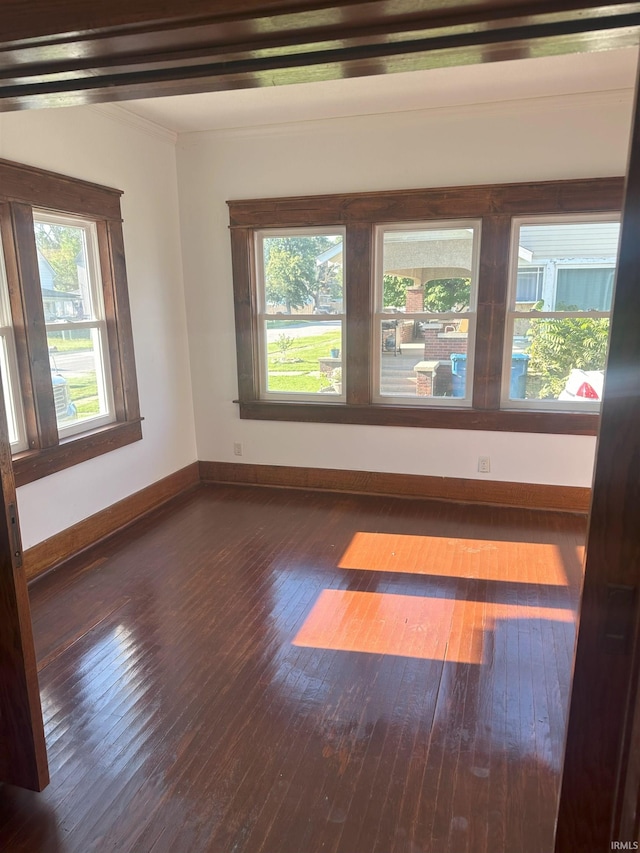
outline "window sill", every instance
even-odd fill
[[[112,424],[93,431],[64,439],[56,446],[44,449],[23,451],[13,456],[13,467],[16,486],[22,486],[44,477],[142,439],[141,418],[131,421]]]
[[[361,405],[314,403],[297,403],[262,401],[240,402],[240,418],[245,419],[303,422],[393,426],[425,428],[476,430],[557,434],[597,435],[599,414],[583,413],[501,410],[486,410],[463,408],[434,408],[373,405]]]

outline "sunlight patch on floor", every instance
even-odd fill
[[[563,555],[555,544],[426,535],[415,535],[369,532],[356,532],[338,564],[339,568],[347,569],[456,577],[469,577],[490,581],[531,582],[539,569],[544,572],[545,585],[567,586],[567,574]],[[575,559],[580,560],[581,556],[576,553]]]
[[[548,620],[560,622],[573,622],[572,610],[512,604],[472,602],[462,599],[325,589],[321,593],[293,641],[293,645],[305,647],[398,656],[472,664],[482,664],[486,640],[498,620]],[[456,637],[455,648],[449,642],[449,637]]]

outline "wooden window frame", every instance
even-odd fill
[[[28,449],[13,455],[15,482],[20,486],[141,439],[142,434],[125,262],[120,203],[121,191],[0,159],[0,222],[15,340]],[[107,353],[111,376],[115,421],[97,428],[87,425],[87,430],[67,437],[59,438],[54,405],[49,356],[33,225],[33,209],[80,217],[95,223],[107,333]]]
[[[585,224],[592,224],[597,221],[609,222],[615,219],[620,224],[621,217],[610,212],[600,214],[590,213],[572,216],[566,212],[560,216],[524,217],[514,217],[512,221],[512,244],[510,279],[507,300],[506,323],[503,358],[501,405],[503,409],[526,411],[534,409],[537,402],[541,409],[552,411],[576,411],[577,406],[586,413],[599,414],[601,401],[583,400],[579,403],[556,400],[519,400],[510,397],[511,359],[513,344],[514,325],[517,320],[570,320],[576,318],[605,319],[611,323],[612,309],[599,311],[582,309],[570,310],[571,309],[518,310],[515,298],[517,283],[518,259],[515,255],[521,227],[543,227],[548,225]],[[592,265],[574,264],[564,262],[556,265],[554,287],[554,305],[556,297],[558,272],[562,269],[596,268],[613,270],[615,276],[615,263],[610,265],[598,262]]]
[[[265,288],[259,295],[256,289],[257,323],[257,350],[259,357],[259,381],[260,397],[263,401],[300,403],[311,402],[321,399],[318,392],[296,392],[288,393],[273,391],[268,388],[269,376],[267,349],[267,322],[290,319],[289,315],[270,311],[267,306]],[[258,230],[254,231],[256,269],[255,280],[265,279],[264,250],[265,241],[274,238],[298,238],[320,236],[340,236],[344,247],[344,229],[340,229],[338,234],[332,234],[337,229],[325,229],[317,228],[277,229]],[[329,317],[313,315],[299,318],[302,320],[306,319],[320,324],[336,320],[340,322],[342,339],[341,348],[344,358],[344,326],[346,315],[344,311],[339,314],[333,314]],[[332,393],[331,400],[345,403],[346,397],[343,393]]]
[[[240,418],[303,422],[340,423],[450,429],[471,429],[536,433],[596,435],[599,417],[598,413],[501,409],[503,354],[509,274],[512,217],[555,214],[600,213],[619,214],[622,206],[624,181],[623,177],[350,194],[228,201],[230,222],[234,293]],[[373,292],[374,288],[374,234],[377,224],[440,221],[449,219],[481,219],[481,225],[474,383],[471,408],[386,405],[372,402],[371,372]],[[257,230],[321,226],[346,228],[344,265],[346,308],[345,340],[346,364],[346,402],[286,402],[261,400],[258,375],[257,290],[254,234]]]

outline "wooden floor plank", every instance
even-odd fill
[[[17,853],[164,852],[298,853],[319,850],[334,853],[537,853],[551,849],[568,698],[585,521],[578,516],[415,500],[209,485],[180,498],[32,585],[31,597],[52,782],[42,795],[0,787],[0,849]]]

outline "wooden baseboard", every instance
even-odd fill
[[[590,488],[520,483],[375,472],[216,462],[200,461],[200,477],[203,482],[214,482],[286,487],[433,499],[581,513],[588,513],[591,494]]]
[[[27,580],[31,580],[89,547],[121,530],[163,504],[199,483],[199,466],[196,462],[135,493],[26,550],[24,554],[24,566]]]
[[[168,501],[201,482],[270,486],[418,498],[427,498],[463,502],[582,513],[588,512],[591,492],[588,488],[545,485],[347,470],[213,462],[195,462],[25,551],[24,566],[27,579],[31,580],[102,540],[118,532]]]

